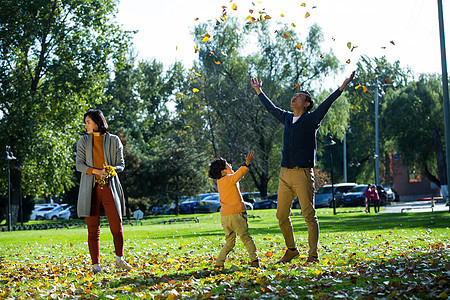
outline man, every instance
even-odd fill
[[[307,263],[315,263],[319,262],[318,249],[319,226],[314,205],[314,175],[313,171],[316,146],[316,133],[322,120],[335,100],[339,97],[345,88],[353,79],[355,72],[352,72],[349,78],[344,81],[340,88],[333,93],[312,112],[310,112],[314,104],[310,94],[304,91],[297,92],[291,100],[292,113],[276,107],[262,91],[262,80],[251,78],[251,85],[255,90],[261,102],[272,115],[284,125],[282,157],[278,191],[277,210],[277,219],[288,249],[278,263],[286,263],[299,256],[299,252],[296,246],[290,215],[292,202],[297,195],[308,228],[308,240],[309,250]]]

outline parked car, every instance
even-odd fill
[[[254,203],[253,204],[253,208],[256,209],[276,209],[277,207],[277,194],[273,194],[266,197],[259,201],[257,201]]]
[[[219,200],[220,198],[218,193],[211,193],[211,194],[196,202],[194,206],[194,213],[206,213],[219,212],[221,206]]]
[[[332,185],[323,185],[319,190],[315,192],[315,208],[324,207],[333,207],[332,198]],[[334,189],[334,194],[337,208],[342,202],[342,195],[350,190],[358,184],[355,183],[339,183],[333,185]]]
[[[58,214],[70,205],[68,204],[62,204],[60,205],[55,207],[51,210],[47,212],[43,215],[44,219],[51,220],[57,220],[58,218]]]
[[[194,207],[194,212],[197,213],[207,213],[220,212],[221,207],[219,194],[217,193],[213,193],[213,194],[197,202],[196,203]],[[246,208],[246,210],[253,210],[253,205],[250,203],[244,201],[244,204]]]
[[[30,216],[30,220],[34,221],[35,220],[43,220],[44,218],[44,214],[54,209],[54,207],[50,206],[40,206],[42,207],[38,207],[33,210]]]
[[[193,198],[189,198],[180,203],[179,204],[179,213],[182,214],[193,214],[194,212],[194,208],[195,204],[199,201],[199,198],[191,197]]]
[[[259,192],[243,192],[242,195],[244,201],[252,204],[262,199]]]
[[[395,192],[389,187],[383,187],[383,188],[386,192],[386,199],[388,202],[392,202],[396,201],[396,199]]]
[[[360,184],[355,186],[346,193],[343,194],[342,198],[342,202],[339,203],[343,205],[344,206],[365,206],[365,190],[368,185],[369,184]]]
[[[60,205],[57,203],[41,203],[39,204],[35,204],[34,209],[41,207],[51,207],[53,208]]]
[[[66,220],[71,219],[78,218],[76,206],[70,205],[63,210],[58,213],[58,219],[64,219]]]

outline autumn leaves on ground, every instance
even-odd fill
[[[35,231],[0,232],[0,298],[23,299],[197,299],[210,298],[229,299],[266,298],[270,299],[309,298],[319,299],[338,298],[361,298],[366,299],[389,298],[399,299],[422,298],[449,298],[450,266],[450,215],[446,212],[434,213],[388,214],[367,215],[360,213],[344,213],[333,216],[331,210],[323,209],[318,214],[321,227],[320,249],[321,261],[316,265],[306,265],[304,256],[307,252],[306,227],[300,214],[295,212],[292,218],[299,247],[303,256],[286,265],[274,264],[282,255],[284,245],[273,210],[257,211],[250,212],[249,227],[257,246],[261,262],[261,269],[249,268],[247,254],[239,239],[235,249],[230,255],[224,270],[214,270],[212,266],[224,242],[218,214],[208,215],[197,215],[199,222],[159,223],[167,218],[144,222],[142,226],[125,225],[125,257],[134,269],[127,273],[121,272],[112,264],[114,260],[112,240],[108,228],[102,226],[101,245],[103,273],[93,274],[89,260],[86,229],[55,229]]]

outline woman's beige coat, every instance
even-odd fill
[[[95,183],[94,182],[95,175],[91,175],[87,174],[87,170],[93,167],[93,134],[86,134],[80,138],[77,144],[76,169],[81,172],[81,178],[78,197],[77,212],[79,217],[86,217],[90,216],[92,192]],[[123,146],[120,140],[117,136],[106,133],[104,136],[104,148],[105,164],[110,165],[116,168],[117,173],[123,171],[125,166],[123,155]],[[125,203],[123,190],[119,180],[118,174],[117,175],[109,179],[109,183],[119,216],[122,218],[125,214]]]

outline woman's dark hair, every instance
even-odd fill
[[[86,117],[89,116],[92,120],[98,127],[99,128],[95,131],[97,132],[100,132],[102,134],[106,133],[108,131],[108,127],[109,128],[105,118],[101,110],[95,109],[90,109],[84,114],[84,118],[83,121],[85,122]]]
[[[222,158],[217,158],[212,161],[209,167],[209,172],[208,174],[210,178],[215,179],[220,179],[222,176],[222,171],[226,169],[226,160]]]

